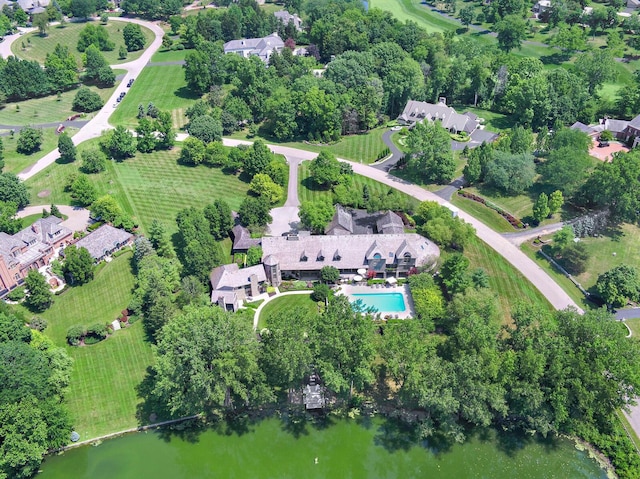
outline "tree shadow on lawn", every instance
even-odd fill
[[[327,188],[319,185],[315,182],[311,176],[308,176],[301,181],[301,185],[305,188],[311,191],[315,191],[332,192],[331,188]]]
[[[201,98],[197,95],[187,87],[186,86],[182,86],[174,91],[173,93],[176,97],[184,99],[189,99],[196,100]]]

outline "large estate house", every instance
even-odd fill
[[[580,130],[592,137],[596,137],[602,132],[606,130],[610,131],[617,140],[627,143],[630,147],[634,148],[640,144],[640,114],[630,121],[624,120],[604,118],[599,120],[598,124],[592,125],[587,125],[580,122],[574,123],[571,128]]]
[[[240,269],[236,263],[232,263],[214,268],[210,275],[210,281],[212,289],[211,298],[211,302],[216,304],[226,310],[237,311],[243,301],[249,297],[257,296],[263,292],[266,279],[264,266],[257,265],[246,268]]]
[[[262,238],[263,262],[267,280],[276,287],[282,282],[282,278],[291,278],[307,280],[317,279],[322,268],[326,266],[332,266],[338,269],[341,275],[355,275],[359,269],[367,269],[372,276],[384,278],[391,276],[405,276],[414,268],[435,264],[439,254],[439,248],[434,243],[415,233],[403,234],[360,234],[338,235],[294,235],[275,237],[266,237]]]
[[[246,58],[253,56],[258,56],[263,62],[267,63],[270,57],[274,51],[279,52],[284,48],[284,43],[277,33],[261,38],[257,38],[233,40],[223,44],[224,54],[238,54]]]
[[[47,265],[57,249],[70,242],[72,238],[72,230],[61,225],[62,219],[52,216],[38,220],[28,227],[13,235],[1,232],[0,237],[0,296],[4,295],[17,286],[21,285],[30,269],[38,269]]]
[[[383,212],[369,213],[365,210],[347,209],[340,205],[336,205],[336,212],[330,223],[325,229],[325,235],[332,235],[369,234],[400,234],[404,233],[404,225],[400,216],[391,211]]]
[[[446,104],[446,98],[440,98],[437,104],[419,101],[409,100],[404,109],[397,119],[399,123],[411,127],[415,126],[416,123],[426,120],[432,121],[439,120],[444,128],[453,133],[465,132],[470,134],[480,127],[480,120],[474,113],[466,112],[462,114],[458,113],[455,109]]]
[[[77,248],[85,247],[96,263],[100,262],[108,256],[133,242],[134,236],[126,231],[107,224],[104,224],[75,243]]]

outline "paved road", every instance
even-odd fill
[[[104,107],[84,126],[71,138],[76,145],[93,138],[99,137],[104,131],[112,128],[108,121],[109,118],[116,109],[117,104],[116,100],[120,93],[128,91],[126,84],[130,78],[137,77],[155,52],[161,47],[164,31],[155,24],[137,19],[114,17],[110,20],[134,23],[143,25],[153,31],[155,38],[153,42],[137,60],[112,66],[115,68],[128,70],[122,81],[115,90],[112,95],[106,102]],[[49,166],[59,158],[58,150],[56,149],[43,157],[37,162],[19,173],[18,177],[23,180],[26,180]]]
[[[26,28],[18,27],[18,33],[4,37],[4,41],[0,45],[0,57],[6,58],[13,55],[11,49],[11,45],[17,40],[24,34],[36,30],[36,28]]]
[[[548,300],[557,309],[563,309],[567,307],[572,307],[583,313],[583,311],[542,268],[529,258],[507,239],[467,213],[460,211],[459,216],[475,228],[478,236],[501,255],[527,278]],[[350,162],[355,173],[366,176],[403,192],[421,201],[435,201],[446,207],[454,207],[450,203],[437,195],[409,182],[393,176],[385,172],[359,163]],[[318,154],[289,147],[284,147],[276,145],[267,145],[275,153],[283,154],[288,157],[297,157],[302,161],[314,159]],[[236,146],[240,144],[250,144],[250,142],[227,139],[223,139],[224,144],[230,146]]]
[[[386,130],[382,136],[382,140],[392,153],[391,157],[383,162],[376,163],[371,165],[373,167],[380,170],[389,172],[388,171],[396,165],[400,159],[404,156],[404,152],[401,151],[391,139],[391,137],[395,132],[391,130]]]
[[[520,245],[529,240],[535,239],[535,238],[553,233],[561,229],[566,224],[563,222],[558,222],[512,233],[503,233],[502,236],[506,238],[515,245]]]
[[[61,124],[66,127],[81,128],[91,120],[72,120],[74,121],[50,122],[51,123],[32,124],[28,125],[36,128],[56,128]],[[0,124],[0,130],[13,130],[17,133],[27,125],[8,125]],[[8,132],[1,135],[5,136],[11,134]]]
[[[434,193],[447,201],[450,201],[453,194],[465,185],[464,175],[454,179],[450,184],[439,190]]]
[[[287,199],[284,206],[289,207],[299,207],[300,203],[298,195],[298,175],[299,167],[300,163],[304,160],[296,156],[286,156],[287,162],[289,165],[289,173],[288,186]]]
[[[57,205],[60,212],[64,215],[69,218],[61,223],[74,231],[83,231],[90,223],[90,211],[84,208],[65,205]],[[19,211],[16,216],[19,218],[42,213],[43,209],[50,211],[50,206],[28,206]]]

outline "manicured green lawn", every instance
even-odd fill
[[[57,95],[51,95],[46,97],[4,104],[0,111],[0,124],[12,126],[17,126],[55,122],[61,122],[67,119],[70,115],[77,113],[72,111],[72,103],[78,89],[62,92],[59,99]],[[115,87],[103,89],[91,86],[90,89],[98,93],[105,102],[114,91]],[[93,114],[86,114],[86,119],[92,118]]]
[[[551,305],[533,285],[518,271],[514,268],[498,253],[477,237],[475,237],[465,248],[465,254],[471,261],[471,270],[480,267],[484,268],[489,276],[489,288],[497,293],[502,307],[504,322],[510,322],[510,311],[518,302],[523,301],[537,305],[544,308],[551,309]]]
[[[203,166],[191,167],[177,164],[180,150],[179,146],[171,150],[138,155],[122,162],[108,162],[107,171],[89,176],[100,194],[112,194],[124,209],[138,220],[144,231],[155,217],[164,222],[170,231],[176,231],[175,217],[178,211],[191,206],[202,207],[216,199],[224,199],[236,212],[247,193],[248,185],[236,176],[223,173],[220,169]],[[32,204],[71,204],[71,199],[68,193],[64,191],[64,184],[68,176],[78,170],[79,162],[72,164],[57,164],[41,172],[26,182],[30,190]],[[44,198],[38,198],[37,193],[44,190],[50,190],[51,194]]]
[[[292,309],[304,311],[311,313],[318,313],[318,308],[316,302],[313,301],[310,296],[306,294],[302,295],[297,294],[295,295],[286,295],[275,299],[269,302],[261,311],[258,323],[258,331],[268,326],[269,320],[270,318],[284,314],[287,310]]]
[[[410,0],[374,0],[369,3],[369,8],[377,8],[391,12],[398,19],[403,22],[409,20],[416,22],[422,27],[431,33],[450,31],[454,31],[462,26],[441,16],[432,12],[425,6],[416,1]]]
[[[66,347],[74,362],[67,402],[73,419],[74,428],[81,436],[82,440],[138,425],[136,410],[139,400],[136,393],[136,387],[142,380],[152,362],[151,347],[145,340],[142,324],[138,322],[128,328],[118,331],[106,340],[96,345],[81,347],[66,346],[66,331],[70,326],[79,324],[88,326],[98,322],[105,323],[112,322],[131,300],[134,277],[130,267],[131,253],[126,253],[114,259],[111,263],[103,264],[93,280],[84,286],[71,288],[60,296],[56,296],[52,307],[40,315],[47,320],[48,326],[45,332],[57,345]],[[27,318],[32,314],[27,311]]]
[[[365,163],[369,164],[375,162],[381,155],[386,146],[382,140],[382,134],[387,130],[386,126],[369,131],[367,134],[351,135],[342,137],[337,143],[324,146],[320,146],[303,142],[279,142],[273,138],[269,137],[262,137],[262,139],[268,143],[291,147],[319,153],[324,150],[331,152],[337,157],[357,162]],[[247,138],[247,131],[245,130],[229,135],[230,138],[245,140],[255,140],[255,138]]]
[[[185,59],[187,53],[193,50],[160,50],[153,55],[150,62],[160,62],[181,61]]]
[[[34,163],[57,147],[58,137],[54,128],[43,129],[43,142],[39,150],[29,155],[21,154],[16,151],[19,133],[15,133],[14,137],[8,136],[2,137],[4,148],[4,152],[5,170],[16,174]],[[71,136],[79,130],[73,128],[65,129]]]
[[[161,110],[171,111],[175,128],[182,128],[187,122],[184,111],[199,98],[187,88],[183,68],[178,65],[164,66],[146,67],[137,78],[125,97],[110,118],[110,123],[114,125],[122,125],[133,128],[137,125],[138,106],[142,104],[146,109],[150,101]]]
[[[333,199],[331,190],[321,190],[317,188],[310,178],[309,162],[303,162],[299,168],[299,185],[298,194],[300,202],[313,201],[323,198]],[[393,189],[388,186],[367,177],[359,175],[354,175],[352,181],[352,186],[367,185],[372,193],[393,191]],[[412,202],[416,201],[409,197]]]
[[[624,322],[629,326],[629,327],[632,331],[632,333],[633,337],[640,338],[640,318],[636,318],[632,319],[629,319]]]
[[[43,65],[47,53],[52,53],[58,43],[69,48],[70,52],[77,58],[80,65],[82,53],[77,50],[77,44],[80,32],[89,22],[80,23],[67,23],[62,29],[59,25],[50,27],[47,36],[41,37],[38,32],[27,34],[12,45],[12,53],[19,58],[37,61]],[[144,50],[129,53],[126,59],[122,60],[118,59],[118,49],[125,44],[122,31],[126,23],[119,21],[110,21],[107,25],[103,25],[108,31],[110,40],[116,44],[114,50],[102,52],[105,58],[110,65],[132,61],[140,57]],[[153,32],[145,27],[141,27],[146,40],[146,46],[150,45],[154,37]],[[93,24],[97,25],[100,23],[94,20]],[[23,43],[27,49],[21,48]]]
[[[495,231],[503,233],[504,232],[516,232],[516,228],[515,230],[506,219],[493,210],[475,201],[454,194],[451,199],[451,203],[462,210],[470,214],[477,219],[484,223]]]

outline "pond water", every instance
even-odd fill
[[[575,478],[607,478],[603,470],[584,452],[580,451],[568,440],[541,441],[496,434],[492,429],[476,436],[463,445],[438,448],[414,440],[410,432],[394,423],[380,420],[332,420],[319,426],[307,424],[288,426],[275,418],[246,426],[224,426],[195,433],[156,432],[138,433],[106,441],[97,447],[87,446],[68,451],[62,455],[50,457],[43,464],[38,479],[102,479],[109,479],[278,478],[424,478],[431,477],[454,478],[528,479]]]

